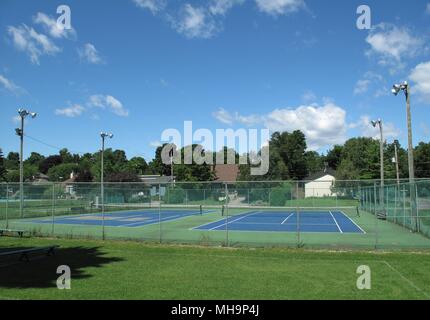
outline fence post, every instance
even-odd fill
[[[225,184],[225,209],[224,211],[226,215],[225,229],[226,231],[226,246],[229,247],[229,239],[228,226],[229,220],[228,203],[228,187],[226,182]]]
[[[6,218],[6,229],[8,229],[8,210],[9,194],[9,185],[10,184],[6,183],[6,206],[5,210],[6,209],[5,213],[6,215],[5,220]]]
[[[55,182],[53,182],[52,185],[52,206],[51,204],[52,210],[52,226],[51,231],[52,237],[54,234],[55,216]]]
[[[419,207],[418,190],[417,184],[418,183],[414,182],[415,196],[416,213],[415,218],[416,218],[416,222],[417,232],[420,232],[420,220]]]

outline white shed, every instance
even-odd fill
[[[305,198],[316,197],[326,197],[335,196],[335,194],[332,190],[336,179],[335,178],[334,173],[326,171],[315,175],[309,178],[309,181],[305,183]]]

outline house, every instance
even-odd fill
[[[149,187],[150,187],[150,195],[152,196],[161,195],[159,196],[164,196],[166,192],[166,184],[170,184],[175,182],[175,176],[171,176],[151,175],[140,175],[138,176],[141,182],[142,182]],[[143,195],[143,192],[142,194],[139,195]]]
[[[335,171],[329,168],[317,173],[310,176],[306,179],[305,188],[305,198],[316,197],[328,197],[335,196],[335,193],[331,190],[335,182]]]
[[[236,164],[218,164],[212,167],[214,171],[217,183],[218,182],[232,182],[232,183],[236,182],[240,171],[238,165]]]
[[[68,179],[63,182],[65,190],[64,190],[66,195],[70,195],[71,197],[75,197],[76,195],[76,193],[74,189],[74,185],[76,178],[76,174],[72,171],[70,174],[70,175],[69,179]]]

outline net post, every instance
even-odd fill
[[[161,184],[159,184],[158,187],[158,204],[159,222],[159,242],[161,245],[162,241],[162,228],[161,211]]]

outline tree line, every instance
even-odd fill
[[[335,170],[337,179],[344,180],[379,179],[380,174],[379,141],[364,137],[357,137],[349,139],[342,145],[335,145],[325,154],[307,150],[306,138],[302,131],[297,130],[292,132],[277,132],[273,133],[269,142],[269,172],[263,176],[251,176],[250,172],[251,164],[240,165],[239,180],[245,181],[266,180],[302,180],[311,175],[328,168]],[[57,154],[45,156],[33,151],[24,162],[24,181],[31,181],[43,174],[51,181],[59,182],[68,180],[73,171],[76,182],[100,181],[100,163],[101,152],[78,154],[72,154],[65,147]],[[106,149],[104,155],[105,182],[139,182],[139,175],[147,175],[151,174],[169,176],[171,171],[170,165],[163,163],[162,158],[163,145],[158,147],[155,151],[154,159],[148,162],[142,157],[133,157],[128,159],[124,150],[118,150]],[[384,144],[384,158],[385,178],[390,179],[396,179],[396,170],[393,160],[396,144],[398,152],[400,178],[408,178],[408,163],[407,150],[401,146],[398,141]],[[190,165],[180,164],[174,164],[174,174],[177,181],[211,181],[216,179],[213,167],[209,164],[198,164],[194,162]],[[19,153],[10,151],[5,157],[0,148],[0,180],[10,182],[19,182]],[[415,174],[417,178],[423,178],[430,177],[430,142],[420,142],[414,149]],[[240,155],[230,149],[224,148],[221,152],[226,159],[228,153],[232,151],[237,161]],[[203,154],[207,152],[199,145],[187,146],[192,149],[199,148]],[[217,153],[208,154],[215,159]],[[177,151],[183,154],[186,147]]]

